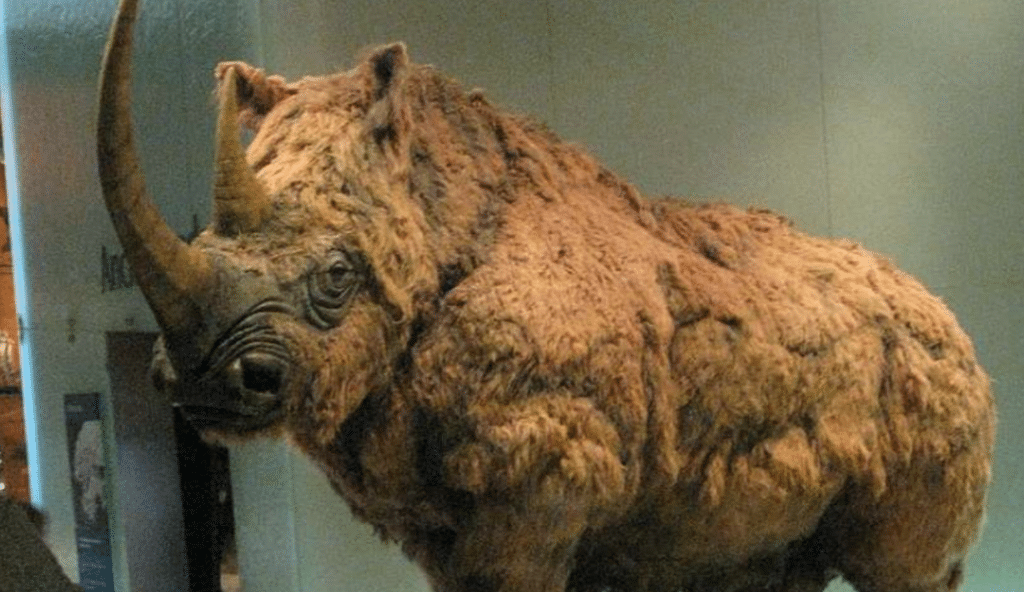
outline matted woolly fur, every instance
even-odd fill
[[[430,67],[413,65],[399,43],[370,52],[353,71],[290,83],[237,61],[220,65],[218,75],[238,87],[240,116],[255,132],[246,157],[271,200],[257,211],[231,204],[190,247],[212,255],[197,260],[242,286],[203,309],[178,311],[206,315],[198,328],[225,327],[226,334],[183,349],[188,331],[176,332],[158,362],[167,381],[195,382],[177,389],[192,410],[206,385],[222,410],[242,409],[251,428],[255,412],[283,397],[284,416],[266,430],[286,437],[317,462],[355,513],[419,563],[438,592],[814,592],[841,574],[861,592],[935,592],[957,590],[968,550],[978,535],[990,471],[994,417],[989,385],[968,339],[944,304],[888,261],[848,241],[810,237],[773,213],[645,197],[577,146],[563,141],[534,121],[504,112]],[[289,370],[245,376],[244,367],[214,358],[214,377],[188,357],[209,341],[219,353],[236,327],[257,327]],[[222,411],[207,435],[234,438]],[[232,388],[247,398],[241,404],[223,400]]]
[[[644,197],[577,146],[564,142],[535,122],[501,111],[431,68],[407,63],[403,46],[380,49],[352,72],[290,84],[239,63],[225,64],[243,75],[242,115],[257,132],[247,155],[285,217],[294,209],[314,211],[317,222],[354,233],[390,301],[401,353],[388,352],[385,337],[338,344],[327,367],[345,370],[315,395],[316,418],[294,429],[292,438],[321,465],[352,509],[421,564],[438,590],[553,591],[813,591],[840,574],[863,592],[956,590],[965,555],[978,534],[990,471],[994,413],[987,380],[968,339],[943,303],[887,261],[849,241],[810,237],[773,213]],[[389,369],[352,377],[350,356],[397,360]],[[355,411],[338,400],[354,381],[379,383]],[[376,147],[353,136],[353,118],[372,122]]]

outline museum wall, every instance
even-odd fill
[[[162,526],[176,523],[180,537],[180,506],[166,505],[169,495],[139,500],[140,491],[119,486],[145,474],[150,485],[172,475],[177,468],[145,464],[161,455],[145,450],[156,444],[143,437],[132,443],[146,454],[130,456],[131,466],[119,466],[114,438],[115,426],[107,361],[107,332],[156,331],[155,322],[124,268],[119,247],[100,197],[95,155],[95,98],[100,59],[116,1],[35,0],[28,2],[5,0],[0,6],[4,50],[0,55],[0,82],[3,86],[4,139],[11,213],[17,306],[22,325],[21,346],[32,498],[49,516],[47,539],[67,573],[77,580],[79,571],[69,452],[64,400],[66,394],[101,393],[112,560],[117,590],[167,590],[176,580],[160,581],[161,572],[130,565],[125,541],[148,523],[157,525],[146,533],[153,548],[181,548],[159,538],[174,530]],[[255,10],[243,2],[182,2],[146,1],[135,65],[136,116],[149,188],[172,226],[184,235],[192,231],[195,216],[203,224],[207,216],[212,154],[211,65],[227,56],[254,59]],[[166,552],[165,563],[178,562],[179,577],[183,559]]]
[[[560,134],[584,145],[646,192],[773,208],[811,232],[855,238],[919,277],[950,304],[974,338],[982,361],[992,375],[1001,416],[987,530],[968,568],[964,590],[1013,590],[1024,580],[1019,550],[1024,544],[1024,402],[1024,257],[1024,87],[1024,5],[1016,0],[949,2],[906,0],[666,1],[638,3],[473,0],[353,3],[335,0],[257,1],[146,0],[136,71],[137,114],[150,190],[175,228],[184,235],[206,220],[212,134],[211,67],[221,59],[247,59],[290,77],[345,69],[365,46],[401,39],[407,42],[414,60],[438,65],[471,87],[482,87],[493,101],[538,116]],[[70,574],[78,573],[62,397],[68,393],[110,392],[105,341],[108,331],[150,331],[156,328],[137,291],[119,274],[117,245],[99,196],[93,144],[95,75],[114,0],[1,0],[5,52],[0,67],[16,275],[33,497],[51,516],[49,541]],[[313,467],[279,443],[258,442],[233,450],[231,459],[243,579],[252,590],[426,590],[422,578],[351,516]],[[125,527],[118,503],[125,492],[112,488],[112,529],[119,590],[129,590]]]

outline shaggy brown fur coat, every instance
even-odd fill
[[[819,592],[840,573],[862,592],[943,592],[957,589],[965,555],[978,534],[990,471],[994,416],[987,378],[950,311],[914,280],[853,243],[808,237],[772,213],[647,199],[584,152],[531,121],[499,110],[431,68],[410,64],[402,44],[377,49],[352,71],[290,84],[239,62],[223,64],[214,219],[210,227],[188,246],[176,238],[145,194],[131,136],[126,62],[136,2],[123,0],[101,77],[98,149],[104,196],[128,259],[164,333],[156,375],[207,436],[228,439],[260,433],[281,433],[317,462],[355,513],[420,564],[439,592]],[[243,160],[234,123],[237,109],[256,133]]]
[[[421,563],[439,590],[820,590],[838,573],[865,592],[956,590],[966,552],[977,536],[990,469],[994,414],[987,380],[967,338],[942,302],[884,259],[850,242],[806,236],[774,213],[644,198],[575,145],[565,143],[532,121],[502,112],[430,68],[406,64],[404,47],[382,49],[354,72],[286,84],[240,63],[221,65],[243,74],[243,113],[257,132],[248,157],[282,210],[302,210],[341,233],[357,234],[390,304],[389,321],[377,306],[325,356],[313,420],[290,431],[300,447],[319,461],[354,511]],[[368,121],[374,142],[365,141],[353,119]]]

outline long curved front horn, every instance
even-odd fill
[[[197,329],[202,325],[201,299],[208,291],[213,275],[212,265],[209,256],[180,240],[164,220],[147,192],[133,136],[129,74],[133,29],[137,11],[137,0],[122,0],[108,39],[101,76],[97,133],[97,152],[100,178],[105,202],[128,262],[161,328],[167,333],[180,335]]]
[[[238,97],[238,72],[230,66],[225,72],[220,89],[220,106],[217,125],[216,169],[214,195],[214,226],[218,234],[230,236],[259,229],[270,213],[270,199],[264,187],[248,164],[239,136],[237,95]]]

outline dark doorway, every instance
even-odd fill
[[[186,588],[192,592],[229,592],[237,587],[237,563],[234,559],[234,529],[228,453],[226,449],[205,444],[195,430],[173,409],[168,398],[153,387],[149,370],[156,333],[136,332],[107,333],[108,369],[111,383],[118,465],[119,506],[125,531],[125,543],[132,589],[179,591]]]
[[[190,588],[191,592],[230,592],[236,586],[238,571],[234,542],[234,522],[230,478],[229,455],[226,448],[205,444],[195,429],[179,413],[175,411],[175,429],[178,447],[178,454]]]

